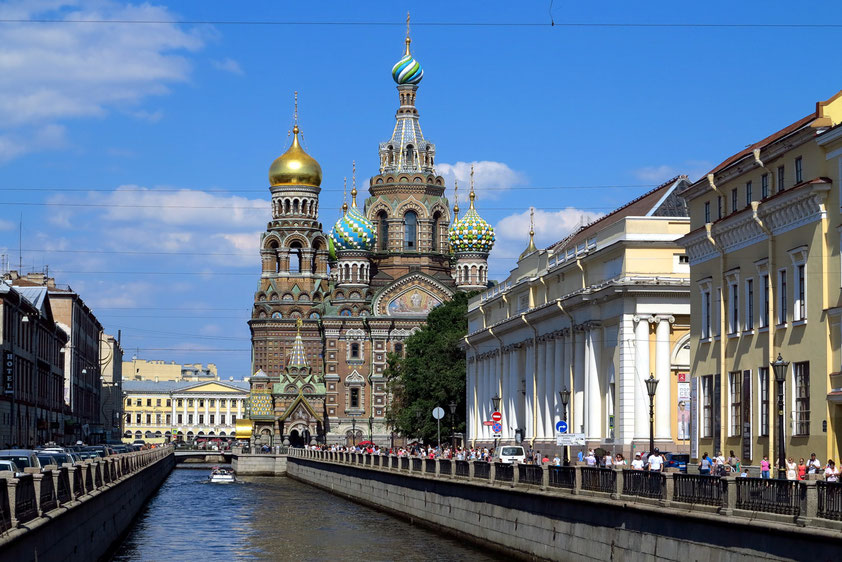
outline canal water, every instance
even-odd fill
[[[137,518],[112,559],[120,561],[175,561],[204,562],[211,560],[290,560],[317,561],[324,560],[401,561],[500,560],[492,553],[488,553],[460,541],[448,538],[288,478],[260,477],[244,477],[239,484],[206,484],[209,467],[174,470]]]

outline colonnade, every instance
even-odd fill
[[[656,439],[672,439],[671,420],[672,399],[670,326],[674,321],[673,316],[633,315],[633,331],[625,333],[621,330],[608,342],[608,329],[596,320],[506,345],[485,340],[480,347],[469,348],[467,383],[468,438],[477,441],[493,440],[492,428],[482,422],[491,420],[494,395],[501,397],[499,409],[503,417],[501,438],[505,441],[513,440],[515,428],[524,428],[524,439],[552,440],[556,436],[555,423],[564,417],[559,390],[571,390],[567,413],[570,433],[584,433],[588,442],[614,437],[616,442],[631,443],[632,439],[649,439],[648,397],[645,381],[652,372],[659,381],[656,394],[655,435]],[[623,381],[623,368],[615,375],[613,357],[616,349],[620,356],[620,366],[633,358],[633,381]],[[650,361],[651,329],[654,324],[655,361]],[[620,398],[624,385],[633,400]],[[623,424],[623,416],[632,416],[634,423]],[[612,415],[615,420],[613,436],[609,421]],[[493,345],[497,348],[482,352]]]

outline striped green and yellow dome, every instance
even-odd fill
[[[479,253],[489,253],[492,249],[495,238],[493,227],[480,217],[474,207],[475,194],[472,189],[470,195],[471,205],[465,216],[460,219],[456,218],[450,228],[449,233],[450,244],[454,253],[474,252]]]

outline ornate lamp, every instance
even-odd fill
[[[649,377],[645,382],[650,401],[649,415],[650,427],[649,454],[652,454],[654,450],[654,398],[659,381],[660,380],[654,378],[654,376],[651,372]]]
[[[780,353],[779,353],[775,362],[771,362],[778,388],[778,417],[777,421],[778,425],[778,449],[779,453],[778,466],[778,479],[786,479],[785,433],[783,416],[784,404],[784,386],[790,362],[784,361]]]

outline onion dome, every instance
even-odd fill
[[[298,137],[299,129],[297,123],[293,129],[293,142],[289,149],[272,163],[269,172],[270,186],[302,185],[319,187],[322,180],[322,171],[319,163],[301,148]]]
[[[409,36],[409,16],[407,16],[407,32],[405,54],[392,68],[392,75],[394,80],[398,85],[409,84],[417,85],[423,77],[423,70],[419,62],[414,59],[410,52],[410,46],[411,40]]]
[[[495,238],[493,227],[480,217],[474,206],[475,196],[473,185],[470,194],[470,207],[462,219],[455,218],[450,228],[449,235],[451,246],[455,253],[465,253],[469,252],[484,253],[489,253],[492,249]]]
[[[355,186],[352,189],[352,204],[349,209],[347,204],[343,204],[343,215],[335,224],[330,234],[331,239],[336,251],[351,250],[369,251],[373,247],[375,236],[374,226],[358,209],[356,205],[356,196],[357,192]]]

